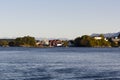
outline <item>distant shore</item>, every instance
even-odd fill
[[[30,36],[18,37],[15,39],[0,39],[0,46],[3,47],[33,47],[42,48],[46,48],[61,47],[93,47],[97,48],[102,47],[102,48],[107,47],[120,47],[120,34],[116,36],[110,37],[106,37],[102,34],[95,36],[84,35],[80,37],[76,37],[75,39],[71,40],[62,40],[58,39],[48,40],[47,39],[41,40],[37,40],[33,37]]]

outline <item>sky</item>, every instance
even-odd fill
[[[70,39],[75,38],[79,36],[87,34],[88,35],[92,34],[93,33],[105,33],[116,32],[120,31],[120,0],[0,0],[0,38],[10,38],[24,36],[28,35],[36,37],[45,38],[66,38]]]

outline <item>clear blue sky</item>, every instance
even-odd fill
[[[36,37],[56,38],[74,38],[85,34],[100,33],[116,32],[120,31],[120,0],[0,0],[0,38],[5,37],[15,37],[19,36],[30,35]]]

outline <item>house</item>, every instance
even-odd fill
[[[36,42],[36,46],[41,47],[45,47],[49,46],[49,40],[40,40],[42,41],[37,40]]]
[[[94,39],[97,40],[101,40],[103,38],[101,37],[97,36],[99,37],[95,36]]]
[[[49,46],[52,47],[61,47],[63,44],[62,40],[49,40]]]
[[[118,44],[119,41],[120,43],[120,38],[116,37],[114,37],[110,39],[117,44]]]
[[[104,37],[96,36],[94,38],[95,40],[99,40],[104,39],[102,38]],[[108,41],[108,39],[106,38],[104,38],[105,41]]]

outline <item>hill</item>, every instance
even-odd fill
[[[117,33],[105,33],[105,34],[103,34],[104,35],[104,37],[108,37],[109,39],[110,37],[117,37],[120,34],[120,32],[117,32]],[[93,36],[99,36],[100,34],[97,34],[95,33],[91,35],[93,37]],[[102,34],[102,33],[101,33]]]

